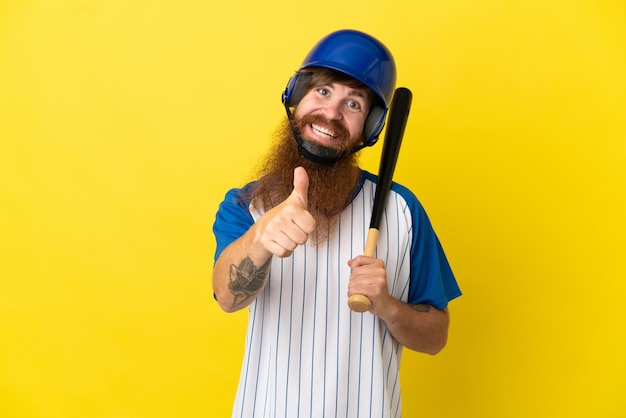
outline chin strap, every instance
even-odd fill
[[[346,156],[358,151],[366,146],[363,144],[356,147],[354,149],[342,152],[332,148],[323,146],[307,140],[303,139],[297,127],[292,113],[287,104],[284,104],[291,129],[299,151],[303,157],[312,162],[320,164],[329,165]]]

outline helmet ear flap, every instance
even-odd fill
[[[287,106],[294,106],[298,104],[305,95],[309,85],[312,75],[310,72],[298,72],[293,76],[292,76],[288,83],[282,98],[282,102]]]
[[[380,134],[384,126],[385,118],[387,112],[385,108],[378,105],[374,105],[371,109],[369,114],[364,124],[363,133],[364,142],[363,146],[370,146],[374,145],[377,141]]]

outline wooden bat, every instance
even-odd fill
[[[380,222],[385,209],[387,197],[392,183],[393,175],[398,157],[410,109],[412,98],[411,90],[400,86],[395,91],[390,107],[385,136],[379,168],[378,179],[374,200],[370,224],[366,240],[364,255],[374,257],[378,238]],[[356,294],[349,297],[348,302],[349,308],[356,312],[367,312],[371,307],[371,301],[365,296]]]

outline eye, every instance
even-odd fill
[[[348,108],[353,111],[357,111],[362,109],[362,104],[355,100],[348,100],[347,103]]]
[[[320,95],[324,96],[328,96],[330,93],[329,89],[325,87],[321,87],[317,89],[317,91]]]

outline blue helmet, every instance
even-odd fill
[[[378,103],[373,104],[364,126],[364,146],[371,146],[376,142],[382,130],[387,112],[395,89],[396,75],[395,62],[390,52],[380,41],[365,33],[353,30],[341,30],[329,34],[318,42],[305,58],[298,72],[290,79],[282,96],[282,101],[285,106],[294,106],[298,104],[308,89],[308,79],[301,76],[302,70],[311,67],[323,67],[341,72],[359,81],[372,90],[379,99]]]

